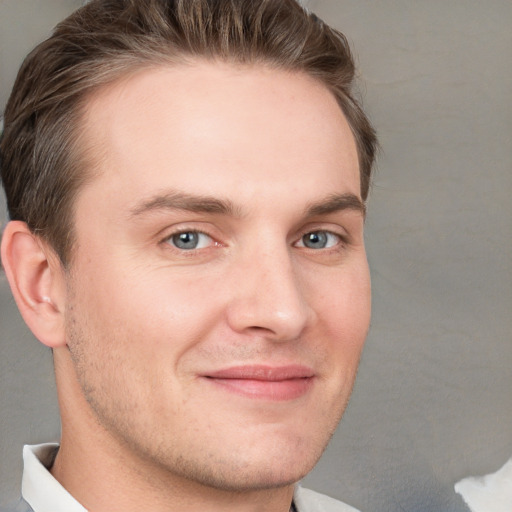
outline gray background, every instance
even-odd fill
[[[306,483],[316,489],[338,497],[366,511],[463,511],[462,500],[453,492],[453,484],[464,476],[495,471],[512,455],[512,205],[512,2],[508,0],[309,0],[308,5],[322,17],[346,33],[353,44],[365,85],[362,91],[365,104],[379,132],[383,148],[371,198],[367,228],[367,243],[373,279],[374,312],[372,326],[352,401],[332,444]],[[50,353],[35,341],[19,317],[4,278],[0,276],[0,501],[12,498],[19,492],[22,444],[59,439],[59,424]],[[82,2],[67,0],[0,0],[0,106],[4,105],[21,58],[62,17]],[[5,209],[1,204],[1,220],[5,221]]]

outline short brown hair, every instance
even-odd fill
[[[377,143],[374,130],[352,92],[355,71],[354,64],[346,38],[300,6],[295,0],[92,0],[58,25],[52,36],[30,53],[21,67],[4,114],[4,130],[0,144],[1,173],[11,219],[25,221],[31,230],[50,242],[66,266],[73,242],[73,202],[80,187],[92,174],[86,171],[81,147],[79,127],[85,100],[96,89],[142,67],[196,57],[242,63],[262,63],[282,69],[303,72],[319,80],[332,91],[344,113],[355,137],[359,157],[362,197],[366,201]]]

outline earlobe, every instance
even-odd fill
[[[50,347],[55,348],[65,345],[64,313],[65,299],[64,272],[58,258],[50,247],[30,231],[26,223],[19,221],[12,221],[7,224],[2,237],[1,252],[2,263],[14,297],[23,318],[35,336],[44,344]]]

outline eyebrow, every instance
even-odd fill
[[[209,213],[241,217],[242,215],[242,210],[229,200],[216,198],[208,196],[198,196],[181,192],[167,192],[169,193],[159,194],[142,201],[130,209],[130,217],[138,217],[155,211],[164,210],[181,210],[200,213]],[[330,214],[345,210],[351,210],[359,212],[365,217],[366,211],[366,207],[364,203],[357,195],[350,193],[343,194],[334,194],[329,196],[325,199],[312,203],[305,209],[305,217],[311,217]]]
[[[350,193],[346,193],[344,194],[334,194],[327,197],[326,199],[310,204],[306,211],[306,216],[310,217],[334,213],[345,210],[351,210],[362,213],[363,217],[366,215],[366,205],[357,195]]]
[[[240,211],[231,201],[207,196],[199,196],[188,194],[181,192],[169,192],[162,194],[156,195],[137,204],[130,211],[130,217],[136,217],[156,211],[161,210],[182,210],[201,213],[211,213],[238,216],[240,215]]]

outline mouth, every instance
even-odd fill
[[[311,388],[315,379],[315,375],[312,369],[301,365],[293,365],[276,367],[261,365],[250,365],[248,366],[238,366],[224,369],[204,375],[206,380],[225,391],[250,398],[274,401],[284,401],[295,400],[306,394]]]

